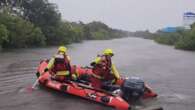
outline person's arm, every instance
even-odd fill
[[[55,60],[54,56],[53,58],[50,59],[48,65],[47,64],[47,69],[51,69],[53,67]]]
[[[67,58],[70,64],[71,59],[70,56],[67,55]]]
[[[72,68],[70,64],[71,59],[70,56],[66,55],[68,62],[68,69],[69,71],[71,76],[70,76],[72,80],[76,81],[78,78],[78,76],[76,70],[73,72],[71,68]]]
[[[91,66],[95,66],[97,64],[101,62],[101,57],[96,57],[95,59],[91,64]]]
[[[113,74],[117,80],[120,79],[120,75],[117,69],[116,70],[116,66],[113,64],[112,63],[111,69],[113,73]]]
[[[100,76],[93,73],[92,76],[98,79],[103,80],[104,78]]]
[[[71,66],[70,62],[71,60],[70,56],[66,55],[66,57],[68,61],[67,68],[70,73],[71,73]]]

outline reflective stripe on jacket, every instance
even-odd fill
[[[60,53],[56,55],[52,58],[50,60],[48,64],[47,68],[52,70],[52,72],[53,72],[57,75],[69,75],[70,73],[71,68],[70,65],[70,58],[62,53]]]

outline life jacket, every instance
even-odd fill
[[[68,59],[66,55],[60,54],[58,54],[54,56],[55,60],[54,62],[54,66],[52,70],[55,74],[57,72],[60,71],[69,71],[70,73],[71,69],[70,64]]]
[[[99,56],[101,57],[101,61],[94,66],[93,70],[94,74],[99,75],[97,76],[103,77],[104,80],[113,80],[114,79],[114,75],[112,73],[111,68],[112,64],[111,57],[106,55],[101,55],[103,56]]]

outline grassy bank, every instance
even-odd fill
[[[191,30],[178,30],[177,32],[169,33],[158,32],[154,35],[157,36],[153,39],[157,42],[162,44],[173,45],[176,49],[191,50],[195,50],[195,25],[194,23],[191,27]]]

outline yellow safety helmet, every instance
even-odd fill
[[[63,52],[66,53],[67,49],[65,46],[60,46],[58,49],[59,52]]]
[[[103,52],[104,55],[109,55],[113,56],[114,55],[112,49],[105,49]]]

